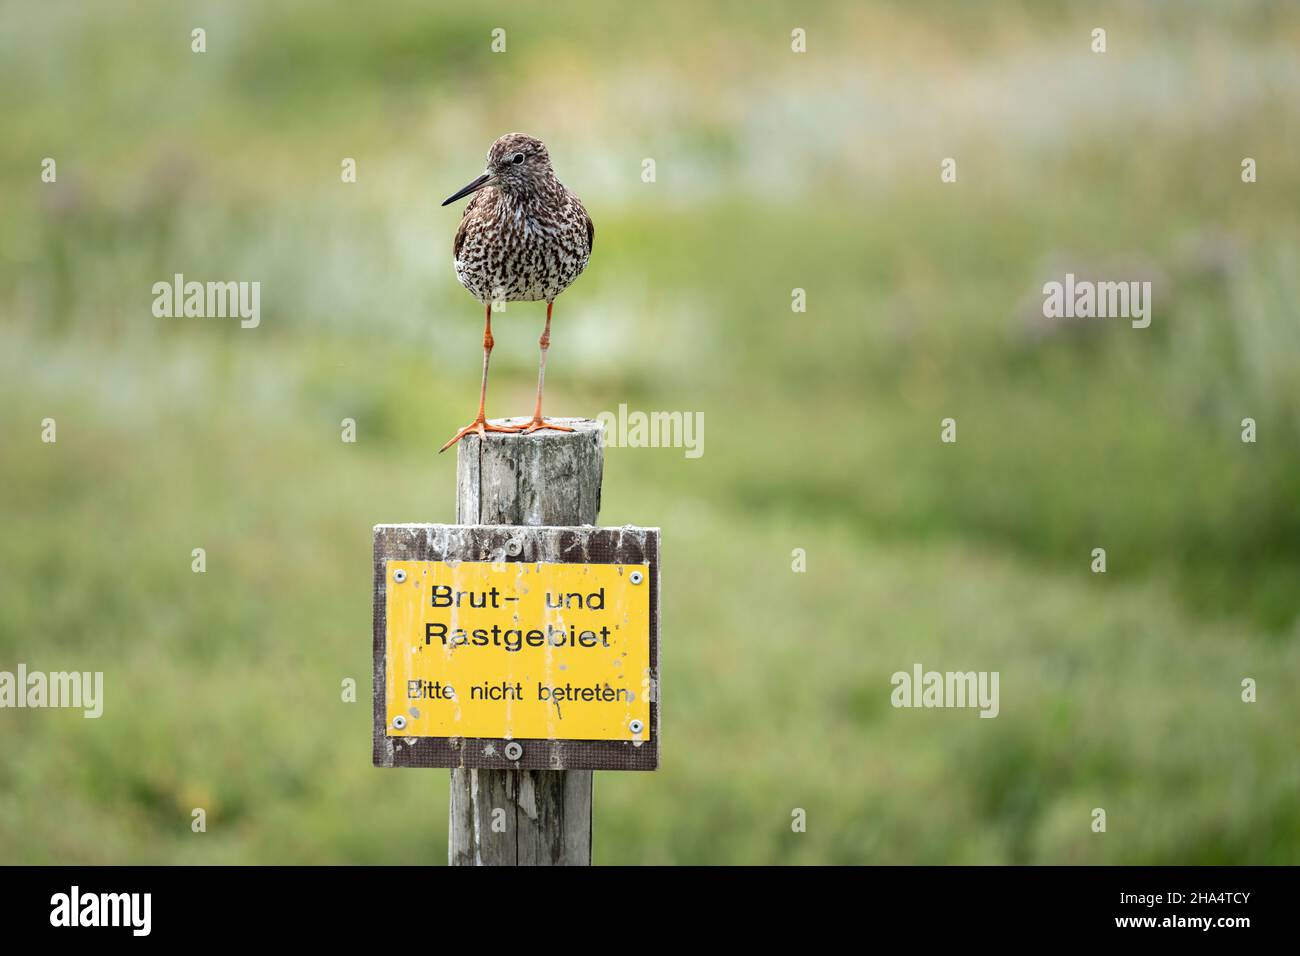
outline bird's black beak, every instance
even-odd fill
[[[492,178],[489,173],[484,173],[464,187],[442,202],[441,205],[445,206],[462,198],[488,185]]]

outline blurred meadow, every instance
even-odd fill
[[[538,135],[596,223],[589,270],[556,302],[546,411],[588,417],[619,407],[705,413],[704,456],[689,460],[680,449],[607,449],[601,523],[663,527],[663,763],[658,773],[597,776],[593,848],[596,863],[1294,863],[1300,860],[1300,269],[1300,9],[1287,2],[749,4],[239,3],[0,4],[0,669],[105,671],[105,712],[0,710],[0,863],[440,863],[446,860],[447,772],[373,769],[370,756],[371,525],[454,519],[454,456],[433,451],[475,411],[482,315],[450,267],[459,210],[438,203],[478,173],[492,139],[514,129]],[[1116,319],[1055,323],[1041,317],[1042,284],[1066,273],[1154,282],[1152,327]],[[543,304],[513,304],[498,318],[487,412],[496,418],[530,411]],[[1001,714],[891,708],[889,675],[913,666],[1001,672]],[[172,278],[261,281],[261,324],[152,316],[152,284]],[[208,832],[191,834],[191,808],[207,808]],[[958,420],[957,444],[938,441],[943,418]],[[1094,547],[1107,549],[1108,573],[1089,573]],[[942,158],[957,159],[958,182],[939,182]],[[191,28],[207,29],[207,53],[190,52]],[[1242,678],[1258,680],[1258,703],[1240,701]],[[357,183],[339,181],[343,157],[357,159]],[[1242,158],[1258,161],[1258,183],[1241,182]],[[1091,832],[1091,808],[1106,808],[1107,833]],[[57,159],[57,183],[40,181],[42,158]],[[1258,421],[1258,442],[1240,441],[1242,418]],[[1107,53],[1089,50],[1095,26],[1107,28]],[[57,444],[40,441],[42,419],[57,420]],[[791,52],[792,28],[807,30],[807,53]],[[357,443],[340,441],[342,419],[357,420]],[[190,572],[195,547],[207,549],[207,573]],[[792,809],[807,810],[807,833],[791,832]],[[793,288],[807,290],[807,313],[791,312]],[[507,52],[490,51],[493,28],[507,30]],[[358,703],[339,699],[348,676],[360,686]]]

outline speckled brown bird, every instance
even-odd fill
[[[542,394],[554,299],[584,271],[593,246],[594,226],[580,200],[556,178],[546,147],[539,139],[520,133],[509,133],[497,139],[489,150],[485,172],[442,203],[443,207],[472,193],[454,240],[454,260],[458,281],[485,306],[482,378],[478,416],[441,447],[444,451],[472,431],[486,438],[486,432],[532,432],[542,428],[573,431],[542,418]],[[537,397],[533,420],[521,426],[487,423],[484,408],[490,355],[494,344],[491,328],[492,308],[494,301],[543,301],[547,303],[546,324],[541,337]]]

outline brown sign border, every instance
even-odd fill
[[[379,767],[397,767],[560,770],[654,770],[658,767],[660,730],[659,639],[660,529],[627,526],[622,528],[482,525],[394,524],[374,527],[373,632],[373,763]],[[650,606],[649,613],[652,694],[650,704],[650,740],[640,743],[610,740],[518,740],[524,751],[517,761],[505,757],[506,739],[449,737],[389,737],[386,728],[386,562],[391,560],[540,562],[649,565]]]

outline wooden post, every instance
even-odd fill
[[[591,861],[592,771],[452,769],[450,782],[449,865],[589,865]],[[575,432],[538,431],[530,435],[489,433],[485,441],[471,434],[458,443],[457,524],[595,526],[599,509],[603,458],[600,424],[589,420],[557,419]]]

